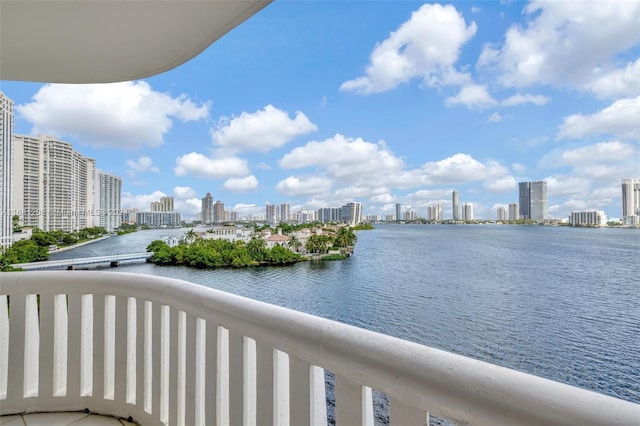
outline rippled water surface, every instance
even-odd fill
[[[445,225],[383,225],[372,231],[359,231],[355,255],[346,261],[298,264],[294,266],[206,271],[180,267],[159,267],[149,264],[137,264],[110,270],[173,277],[366,328],[640,403],[640,231],[625,229],[579,229],[559,227],[485,225],[454,226]],[[163,235],[183,235],[186,230],[150,230],[112,238],[52,256],[56,259],[143,251],[149,242]]]

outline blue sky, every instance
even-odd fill
[[[123,178],[123,207],[149,208],[149,203],[167,194],[176,197],[176,208],[187,218],[194,218],[207,191],[241,215],[263,213],[265,203],[291,203],[291,211],[341,205],[350,201],[362,201],[365,214],[393,214],[396,201],[426,217],[428,205],[442,201],[445,217],[451,216],[451,190],[459,190],[461,203],[473,203],[476,218],[495,218],[497,206],[517,201],[517,181],[547,180],[551,217],[566,217],[572,210],[599,209],[616,218],[621,215],[621,179],[640,175],[640,2],[479,2],[428,3],[408,1],[276,1],[219,40],[190,62],[153,78],[109,85],[49,85],[1,81],[0,89],[16,103],[15,133],[30,134],[47,133],[73,143],[78,152],[96,159],[99,168]]]

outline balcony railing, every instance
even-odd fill
[[[428,422],[427,411],[459,423],[476,425],[521,424],[628,425],[640,422],[640,405],[339,323],[173,279],[111,272],[63,271],[0,274],[0,414],[84,410],[133,419],[143,425],[327,425],[327,411],[324,369],[334,372],[336,425],[373,425],[372,388],[388,394],[390,425],[423,425]]]

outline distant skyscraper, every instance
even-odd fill
[[[458,191],[454,190],[452,194],[452,217],[454,221],[460,220],[459,219],[459,196]]]
[[[154,201],[150,203],[150,211],[153,212],[161,212],[165,211],[163,209],[162,203],[158,201]]]
[[[442,205],[441,203],[437,203],[428,207],[428,220],[435,221],[441,221],[442,219]]]
[[[202,200],[202,222],[206,224],[213,224],[213,198],[210,193],[207,193],[205,197]]]
[[[350,226],[354,226],[358,225],[361,221],[362,215],[362,203],[358,202],[352,202],[344,205],[340,208],[341,221],[348,224]]]
[[[401,211],[401,205],[400,203],[396,203],[395,206],[395,215],[396,221],[400,221],[402,220]]]
[[[510,204],[509,205],[509,221],[515,221],[519,219],[519,207],[518,203],[512,203]]]
[[[497,220],[500,221],[504,221],[508,220],[508,215],[507,210],[508,209],[503,206],[501,206],[497,208]]]
[[[13,188],[12,177],[13,157],[12,159],[13,145],[14,105],[13,101],[0,92],[0,248],[8,246],[12,244],[12,226],[13,206],[12,198]]]
[[[271,224],[276,225],[278,222],[278,209],[276,205],[271,204],[267,204],[265,208],[266,217],[266,221]]]
[[[519,182],[519,213],[520,219],[529,219],[539,221],[547,219],[548,212],[547,189],[547,183],[544,181],[536,181],[532,182]]]
[[[287,203],[282,203],[280,206],[280,220],[286,222],[290,221],[289,220],[290,212],[290,205]]]
[[[96,170],[97,177],[95,181],[97,190],[95,195],[96,201],[96,206],[99,211],[98,220],[95,224],[104,227],[108,231],[112,231],[120,226],[121,222],[121,189],[122,183],[121,178],[107,173],[100,170]]]
[[[162,211],[165,212],[173,212],[174,210],[174,198],[172,197],[160,197],[160,202],[162,206]]]
[[[214,203],[213,208],[213,222],[217,224],[222,223],[225,221],[225,215],[224,204],[219,200]]]
[[[640,178],[630,178],[628,179],[623,179],[621,187],[622,191],[622,217],[640,216]]]
[[[470,221],[474,220],[473,208],[473,204],[469,203],[464,203],[462,209],[462,219],[465,221]]]

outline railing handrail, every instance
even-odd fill
[[[74,271],[52,271],[2,274],[0,293],[5,294],[68,294],[73,293],[124,296],[168,304],[205,320],[213,318],[225,327],[249,337],[266,341],[275,348],[332,371],[336,374],[386,393],[410,407],[420,408],[449,419],[476,424],[612,424],[628,425],[640,419],[640,405],[561,383],[341,323],[175,279],[127,273]]]

